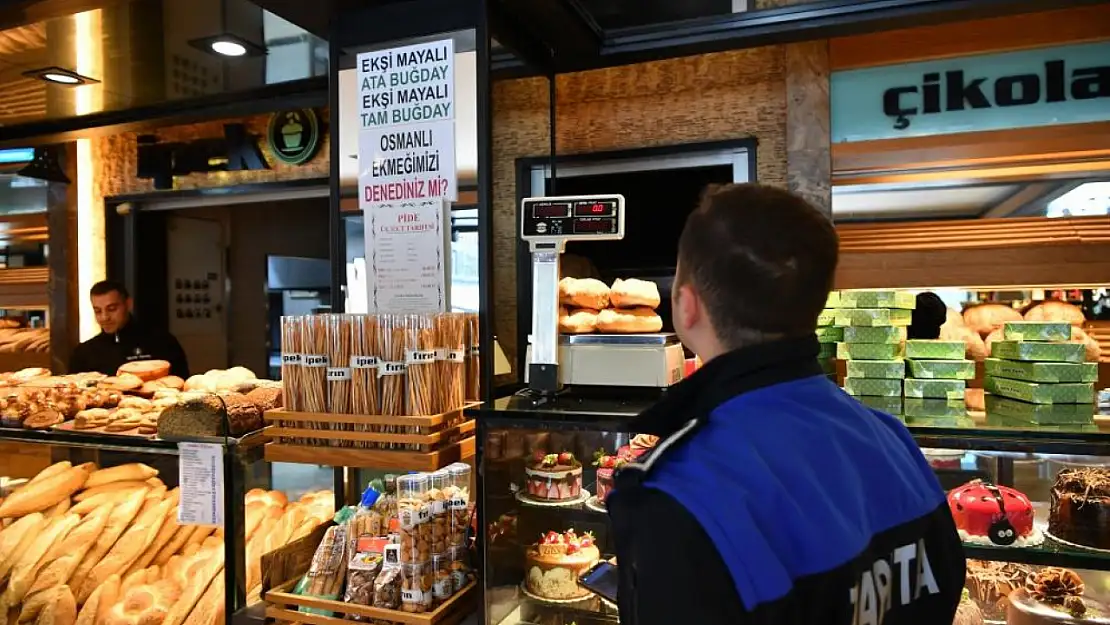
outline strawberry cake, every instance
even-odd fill
[[[547,454],[537,451],[525,469],[526,478],[525,491],[530,498],[543,501],[556,502],[574,501],[581,497],[582,489],[582,481],[583,469],[581,464],[572,453]]]
[[[599,452],[596,457],[595,466],[597,466],[596,497],[599,502],[604,503],[613,487],[615,473],[621,467],[630,462],[630,458],[619,455],[609,455]]]
[[[593,536],[589,532],[579,537],[572,529],[563,533],[548,532],[540,541],[529,548],[526,554],[526,588],[532,594],[542,598],[556,600],[571,600],[589,597],[592,593],[578,584],[578,577],[599,561],[600,553],[594,542]]]
[[[1031,501],[1026,495],[1014,489],[978,480],[974,480],[949,492],[948,503],[962,541],[968,543],[1000,547],[1027,547],[1041,544],[1044,538],[1042,532],[1034,526],[1034,513]]]

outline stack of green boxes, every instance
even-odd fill
[[[818,317],[817,337],[820,344],[819,360],[826,374],[832,376],[836,375],[836,363],[834,359],[836,355],[836,344],[843,339],[843,328],[835,325],[836,310],[841,306],[840,292],[832,291],[828,297],[826,307]]]
[[[916,300],[913,294],[889,290],[873,291],[845,291],[840,294],[840,308],[836,310],[835,323],[843,328],[843,341],[837,345],[837,358],[847,361],[844,390],[871,407],[896,415],[902,414],[901,398],[903,391],[902,383],[905,376],[905,365],[902,358],[907,326],[910,324]]]
[[[939,419],[961,419],[967,416],[965,397],[967,381],[975,377],[975,362],[965,358],[966,346],[963,341],[911,340],[906,342],[906,354],[909,375],[905,381],[905,413],[908,422],[920,419],[929,419],[932,424]]]
[[[1003,329],[1003,339],[992,344],[991,357],[986,360],[984,388],[989,393],[986,406],[989,419],[1006,424],[1065,425],[1093,425],[1095,399],[1094,384],[1098,376],[1098,364],[1085,362],[1085,346],[1078,342],[1070,342],[1072,328],[1066,323],[1044,322],[1008,322]]]

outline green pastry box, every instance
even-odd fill
[[[984,380],[984,388],[987,392],[1006,397],[1039,404],[1061,404],[1066,403],[1077,404],[1090,404],[1094,403],[1095,396],[1092,383],[1037,383],[987,376]]]
[[[838,343],[836,350],[837,358],[844,360],[893,360],[901,358],[903,351],[901,344],[843,343]]]
[[[971,428],[975,426],[974,420],[966,416],[953,416],[947,417],[925,416],[918,417],[905,415],[902,420],[907,426],[916,427]]]
[[[989,358],[985,360],[985,374],[991,376],[1031,382],[1060,383],[1097,382],[1098,378],[1098,363],[1036,362],[1017,361]]]
[[[903,405],[903,415],[915,417],[964,417],[968,415],[965,400],[930,399],[905,398]]]
[[[862,404],[870,408],[892,415],[901,415],[903,412],[903,399],[899,396],[884,397],[878,396],[857,396],[857,400]]]
[[[838,291],[831,291],[828,296],[825,308],[830,309],[835,309],[841,307],[841,293]]]
[[[904,386],[906,398],[931,399],[960,400],[965,398],[966,382],[961,380],[925,379],[907,378]]]
[[[905,327],[895,326],[851,326],[842,328],[845,342],[854,343],[866,343],[899,344],[906,340],[907,331]]]
[[[843,341],[844,329],[845,328],[833,326],[828,326],[824,327],[818,327],[816,331],[817,338],[820,343],[835,343]]]
[[[921,379],[935,379],[968,380],[975,378],[975,362],[968,360],[930,360],[914,359],[909,361],[909,376]]]
[[[916,308],[916,296],[908,292],[893,290],[862,290],[858,291],[841,291],[840,296],[840,308],[855,308],[876,309],[883,308],[912,310]]]
[[[830,359],[836,357],[838,352],[837,344],[833,343],[819,343],[819,351],[818,358],[822,360]]]
[[[1094,424],[1094,416],[1098,411],[1094,404],[1036,404],[994,395],[986,395],[985,400],[985,406],[988,417],[996,416],[1035,425],[1079,424]]]
[[[933,360],[964,360],[966,352],[966,344],[961,341],[948,341],[915,339],[906,341],[906,358]]]
[[[898,397],[903,393],[902,380],[892,379],[857,378],[845,377],[844,382],[844,390],[851,395],[856,396],[865,396]]]
[[[984,425],[991,427],[1025,430],[1034,429],[1039,432],[1097,433],[1101,430],[1096,423],[1060,423],[1044,424],[1031,422],[1022,418],[1008,416],[996,413],[987,413]]]
[[[847,326],[909,326],[912,320],[912,311],[904,309],[866,308],[841,308],[836,311],[835,321],[836,325]]]
[[[836,311],[827,309],[818,314],[817,327],[825,327],[834,325],[836,318]]]
[[[1056,343],[1002,340],[992,342],[990,357],[1009,360],[1041,362],[1060,362],[1083,363],[1085,359],[1085,346],[1081,343],[1062,342]]]
[[[1003,327],[1003,339],[1019,341],[1056,342],[1068,341],[1071,339],[1072,328],[1070,324],[1065,322],[1014,321],[1005,323]]]
[[[863,360],[855,359],[846,361],[846,377],[858,378],[901,379],[905,377],[906,370],[904,361],[899,359],[893,360]]]

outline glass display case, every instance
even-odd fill
[[[614,468],[648,449],[654,441],[629,430],[630,420],[650,404],[650,400],[589,399],[565,395],[543,401],[520,395],[499,399],[479,411],[480,527],[484,529],[485,624],[492,625],[575,625],[618,622],[616,607],[572,583],[586,559],[612,557],[614,547],[603,500]],[[1014,517],[1031,512],[1031,525],[1017,524],[1018,539],[1008,545],[996,544],[982,531],[974,512],[956,512],[969,564],[967,589],[988,622],[1005,622],[1009,592],[1024,586],[1030,575],[1051,566],[1073,570],[1086,586],[1082,598],[1088,615],[1107,616],[1110,588],[1110,517],[1106,513],[1110,467],[1110,409],[1104,405],[1092,419],[1069,425],[1036,425],[992,412],[993,401],[986,411],[969,411],[959,418],[942,414],[902,417],[950,496],[950,505],[961,497],[977,497],[978,480],[999,486]],[[541,548],[544,543],[572,544],[570,550]],[[597,547],[596,556],[586,548],[590,542]]]

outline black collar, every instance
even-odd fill
[[[712,360],[688,378],[671,388],[660,401],[642,413],[633,421],[631,431],[667,437],[679,430],[692,419],[704,420],[719,405],[740,394],[776,384],[822,374],[823,370],[818,361],[819,345],[815,334],[805,337],[784,339],[732,351]]]

